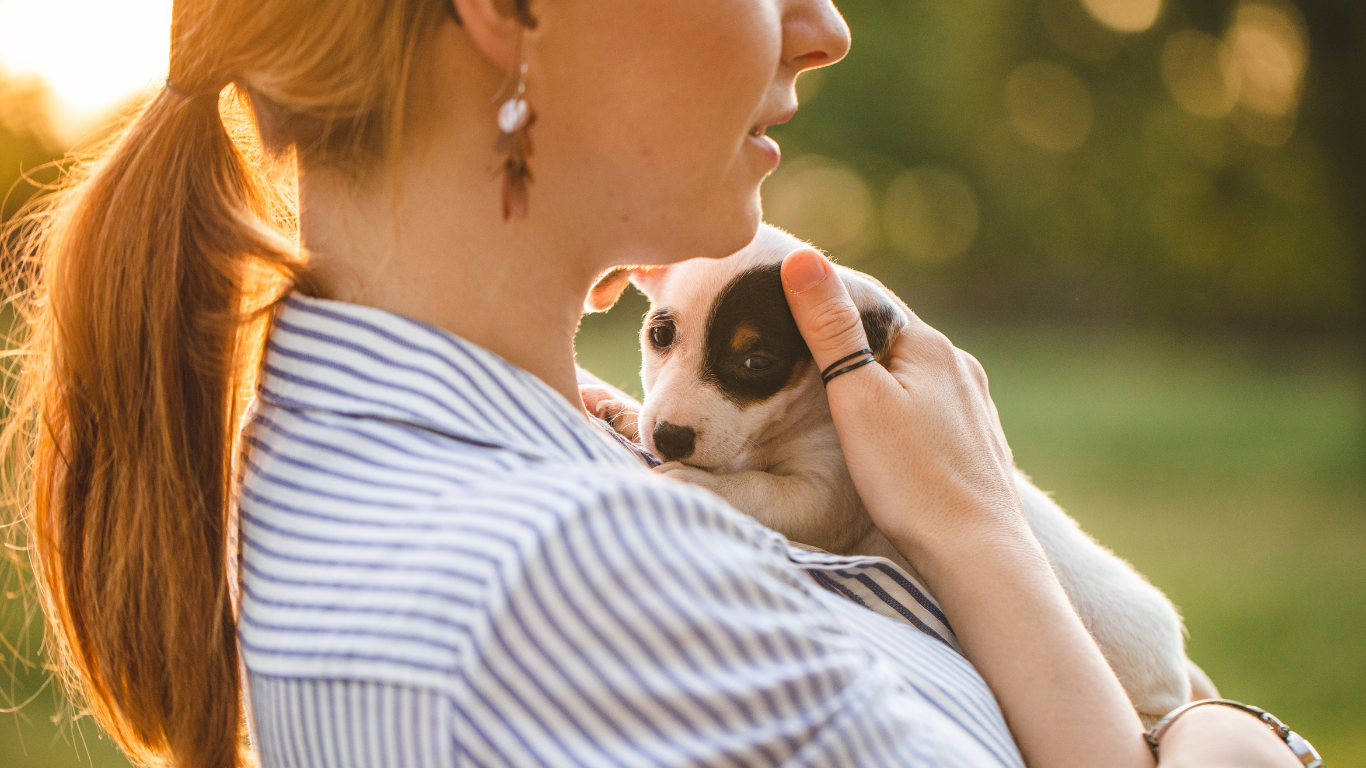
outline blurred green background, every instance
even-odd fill
[[[789,125],[773,129],[788,159],[765,187],[766,217],[827,249],[843,262],[878,276],[985,365],[1019,464],[1101,541],[1131,561],[1184,610],[1191,653],[1228,696],[1269,708],[1318,744],[1331,768],[1366,766],[1366,276],[1366,2],[1339,0],[842,0],[855,45],[847,61],[800,80],[803,109]],[[0,572],[0,766],[124,765],[107,740],[54,694],[41,650],[41,624],[17,571],[5,564]],[[0,188],[12,190],[2,212],[8,218],[34,189],[17,177],[64,153],[68,145],[43,82],[0,72]],[[630,295],[611,313],[586,319],[579,337],[580,361],[603,377],[638,394],[636,332],[644,300]]]

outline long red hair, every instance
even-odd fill
[[[237,423],[259,367],[265,321],[272,306],[306,277],[305,263],[287,234],[295,221],[290,195],[269,180],[270,159],[338,168],[357,177],[374,172],[399,145],[409,75],[425,38],[450,10],[448,0],[175,0],[169,86],[148,102],[96,160],[73,166],[62,187],[21,222],[12,259],[21,266],[11,300],[20,311],[22,340],[7,435],[9,480],[26,527],[35,581],[49,625],[48,639],[70,690],[137,764],[222,768],[246,763],[235,630],[225,568]],[[242,131],[229,119],[235,110],[246,117]]]

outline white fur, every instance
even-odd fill
[[[1136,709],[1149,725],[1171,710],[1191,700],[1191,682],[1184,646],[1184,629],[1176,609],[1164,595],[1124,561],[1089,537],[1053,500],[1017,471],[1016,486],[1030,525],[1071,602],[1124,687]]]

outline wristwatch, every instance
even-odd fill
[[[1206,699],[1188,703],[1170,712],[1145,733],[1145,738],[1155,758],[1157,758],[1161,738],[1177,718],[1191,709],[1206,705],[1217,705],[1229,707],[1249,713],[1263,722],[1285,743],[1306,768],[1323,768],[1324,763],[1312,744],[1296,733],[1273,715],[1260,708],[1227,699]]]

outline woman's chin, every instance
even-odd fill
[[[763,220],[762,204],[757,186],[750,195],[734,208],[735,213],[723,224],[719,221],[714,232],[717,240],[717,247],[704,255],[712,258],[722,258],[732,255],[749,245],[754,239]]]
[[[756,194],[751,202],[732,208],[730,215],[718,216],[700,220],[688,237],[679,238],[677,244],[686,246],[671,249],[670,258],[659,263],[673,263],[694,258],[722,258],[732,255],[749,245],[755,237],[762,219],[762,211]]]
[[[726,232],[716,231],[716,242],[715,246],[699,252],[694,255],[717,259],[727,257],[734,254],[747,246],[753,241],[762,220],[762,213],[756,204],[754,211],[746,215],[732,225],[726,228]]]
[[[757,186],[726,201],[694,205],[673,205],[670,214],[650,221],[633,221],[628,231],[619,232],[615,242],[602,244],[607,247],[598,252],[613,252],[613,264],[666,265],[696,258],[723,258],[739,251],[752,242],[762,220],[762,208]]]

